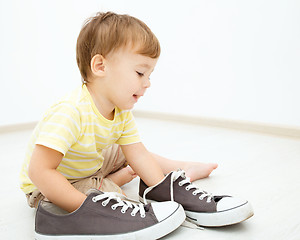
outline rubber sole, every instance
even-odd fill
[[[227,210],[218,212],[210,213],[200,213],[188,211],[185,211],[187,218],[191,221],[198,225],[206,227],[219,227],[231,225],[236,224],[242,222],[246,220],[254,215],[253,210],[250,204],[251,203],[246,202],[246,203],[237,207]]]
[[[196,224],[197,225],[205,227],[220,227],[232,225],[242,222],[248,219],[254,215],[254,213],[252,207],[249,202],[246,202],[246,203],[237,207],[223,211],[216,212],[212,213],[202,212],[197,212],[185,211],[188,220]],[[140,202],[144,203],[143,197],[139,197]],[[147,203],[155,202],[155,201],[147,199]]]
[[[133,232],[126,233],[122,234],[104,235],[46,235],[35,232],[35,240],[49,240],[53,239],[64,240],[106,240],[111,239],[118,240],[123,239],[134,240],[143,239],[152,240],[160,238],[170,233],[179,227],[184,221],[186,217],[184,210],[180,204],[178,204],[178,208],[167,218],[160,222],[154,225],[144,229]]]

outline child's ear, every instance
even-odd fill
[[[91,70],[94,75],[98,76],[102,76],[104,75],[105,65],[105,59],[102,55],[98,54],[96,54],[91,60]]]

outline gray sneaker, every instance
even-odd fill
[[[144,205],[140,203],[134,202],[120,194],[109,192],[105,193],[95,190],[89,194],[87,198],[79,208],[70,214],[63,211],[57,211],[59,208],[52,204],[42,202],[39,205],[36,213],[35,226],[35,239],[39,240],[50,239],[141,239],[155,239],[160,238],[178,228],[185,221],[185,214],[182,206],[174,202],[167,202],[155,203]]]
[[[188,220],[200,226],[215,227],[230,225],[241,222],[253,216],[253,209],[248,201],[239,199],[235,197],[223,195],[221,196],[216,196],[200,189],[191,183],[189,179],[185,175],[185,171],[180,170],[169,173],[160,183],[149,188],[141,179],[140,182],[139,191],[140,201],[145,203],[150,202],[173,201],[180,203],[184,209]]]

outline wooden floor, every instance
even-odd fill
[[[210,177],[196,182],[199,187],[213,193],[224,193],[238,196],[249,200],[253,206],[255,215],[243,223],[228,227],[218,228],[207,228],[199,230],[182,227],[162,239],[203,239],[207,240],[226,239],[251,240],[261,239],[300,240],[300,139],[294,138],[286,138],[268,135],[217,128],[204,127],[199,125],[188,124],[150,119],[136,118],[143,141],[149,150],[170,158],[181,160],[209,162],[217,162],[220,166]],[[0,134],[0,157],[2,165],[1,181],[2,187],[0,198],[0,239],[28,240],[33,239],[34,223],[34,210],[27,207],[25,197],[19,188],[18,174],[23,160],[26,146],[31,130],[20,131]],[[131,198],[137,198],[138,178],[124,186],[124,190]]]

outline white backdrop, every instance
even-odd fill
[[[80,76],[76,66],[75,49],[77,36],[85,19],[98,11],[112,11],[131,14],[146,22],[160,40],[162,48],[162,55],[151,78],[152,86],[144,98],[136,105],[136,109],[151,111],[236,120],[294,126],[300,126],[300,26],[300,0],[257,0],[247,1],[231,0],[225,1],[221,0],[165,1],[155,0],[149,1],[127,0],[112,1],[38,0],[14,0],[6,1],[0,0],[0,27],[1,31],[0,48],[0,79],[1,83],[0,106],[1,110],[0,125],[4,125],[37,121],[48,106],[69,90],[80,84]]]

